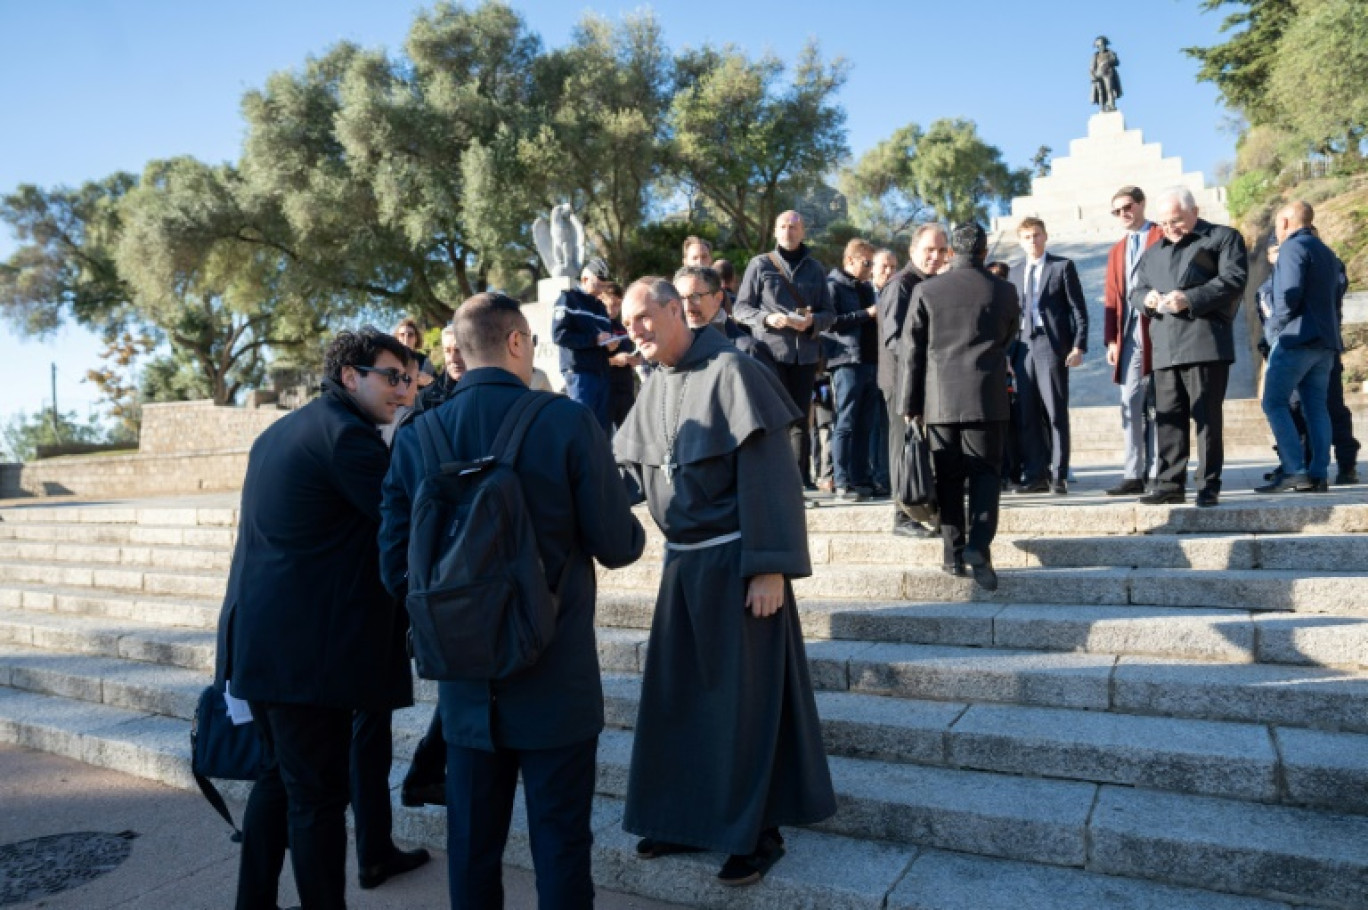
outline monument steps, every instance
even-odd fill
[[[1347,857],[1368,834],[1368,618],[1368,594],[1357,596],[1368,536],[1368,506],[1350,491],[1323,497],[1229,497],[1219,510],[1145,506],[1096,498],[1007,497],[995,554],[1003,586],[991,601],[970,583],[938,572],[940,542],[893,538],[888,504],[823,505],[806,513],[816,573],[800,583],[800,612],[841,811],[819,831],[792,831],[790,856],[761,887],[738,896],[715,885],[716,856],[641,862],[618,825],[662,542],[650,532],[647,563],[602,575],[598,629],[609,725],[601,746],[596,875],[602,885],[701,906],[988,907],[1012,900],[993,877],[1066,895],[1041,906],[1270,907],[1261,897],[1323,907],[1368,905],[1368,850]],[[211,671],[217,618],[234,531],[232,508],[105,505],[7,509],[0,513],[0,737],[186,786],[186,719]],[[396,756],[407,755],[429,720],[436,686],[420,681],[418,707],[396,714]],[[396,808],[396,833],[436,847],[444,842],[441,811]],[[989,876],[934,888],[940,874]],[[523,835],[515,832],[512,863],[527,863]],[[1209,882],[1190,854],[1221,867]],[[1162,803],[1177,820],[1149,810]]]
[[[1254,870],[1254,875],[1229,882],[1234,893],[1278,893],[1280,879],[1264,871],[1268,866],[1296,868],[1298,899],[1332,907],[1337,899],[1352,903],[1368,893],[1368,819],[1345,814],[1121,787],[842,757],[830,759],[840,801],[839,813],[820,828],[868,859],[889,848],[958,850],[982,857],[1017,858],[1048,865],[1110,873],[1120,866],[1143,869],[1145,878],[1170,883],[1197,882],[1185,853],[1196,848],[1218,863]],[[177,705],[158,701],[152,714],[117,705],[98,704],[11,689],[0,691],[0,733],[10,740],[113,767],[138,766],[154,778],[185,785],[184,720],[168,725],[166,713]],[[630,752],[630,733],[609,729],[601,739],[599,785],[601,811],[618,814]],[[439,811],[398,809],[397,831],[419,842],[440,845],[444,835]],[[629,859],[632,840],[613,825],[602,828],[600,849],[616,849],[620,859]],[[426,722],[427,708],[400,713],[401,740],[410,740]],[[123,683],[100,688],[105,699],[138,689]],[[1166,804],[1164,813],[1149,811],[1155,800]],[[1153,883],[1117,881],[1120,889]],[[616,881],[599,868],[600,884]],[[680,899],[679,891],[671,888],[670,899]]]

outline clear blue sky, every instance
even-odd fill
[[[840,99],[848,113],[848,143],[856,157],[908,121],[926,125],[941,117],[969,117],[1013,166],[1024,166],[1042,143],[1065,155],[1070,140],[1085,135],[1090,108],[1087,72],[1095,36],[1107,34],[1121,59],[1126,122],[1212,180],[1218,164],[1233,158],[1233,141],[1213,88],[1195,82],[1196,65],[1179,48],[1219,42],[1220,15],[1200,13],[1198,0],[1093,0],[1089,2],[822,2],[815,0],[708,5],[674,0],[653,4],[671,48],[732,41],[754,56],[769,50],[790,62],[807,39],[816,37],[825,57],[844,56],[854,64]],[[170,0],[0,0],[0,105],[6,120],[0,139],[0,193],[23,183],[75,185],[120,169],[138,172],[149,159],[188,154],[213,162],[236,159],[243,136],[239,98],[278,69],[293,68],[341,39],[398,52],[418,4],[368,0],[246,0],[212,4]],[[48,364],[58,363],[58,404],[84,414],[96,395],[80,378],[100,348],[86,332],[69,329],[49,343],[24,340],[0,325],[0,420],[20,409],[34,411],[49,400]],[[579,16],[590,9],[615,19],[640,3],[515,0],[512,4],[549,47],[565,44]],[[0,230],[0,259],[14,251],[13,238]]]

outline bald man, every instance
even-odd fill
[[[1277,443],[1280,468],[1268,484],[1255,488],[1259,493],[1322,492],[1327,490],[1331,437],[1331,425],[1327,401],[1329,383],[1336,355],[1342,350],[1338,311],[1341,269],[1338,259],[1311,229],[1314,213],[1309,203],[1295,201],[1284,206],[1275,216],[1275,230],[1279,245],[1272,281],[1271,311],[1265,324],[1265,336],[1271,345],[1261,404]],[[1292,416],[1291,397],[1294,391],[1299,395],[1311,453],[1308,461]]]

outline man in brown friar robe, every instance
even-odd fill
[[[663,278],[648,278],[631,285],[624,300],[623,321],[638,352],[658,365],[614,441],[615,456],[636,499],[644,498],[668,543],[649,643],[629,780],[624,829],[643,837],[636,850],[643,859],[706,849],[731,854],[718,876],[725,885],[756,883],[784,853],[778,826],[817,823],[836,810],[790,578],[811,574],[801,482],[788,440],[788,426],[801,416],[771,371],[709,329],[689,330],[677,290]]]

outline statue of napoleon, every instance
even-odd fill
[[[1100,105],[1102,112],[1116,112],[1116,101],[1123,95],[1118,71],[1119,59],[1116,53],[1110,49],[1108,39],[1104,36],[1099,36],[1094,43],[1096,51],[1091,62],[1092,104]]]
[[[567,203],[561,203],[551,208],[550,217],[540,216],[535,220],[532,228],[535,242],[539,253],[550,277],[579,277],[586,246],[584,227]]]

